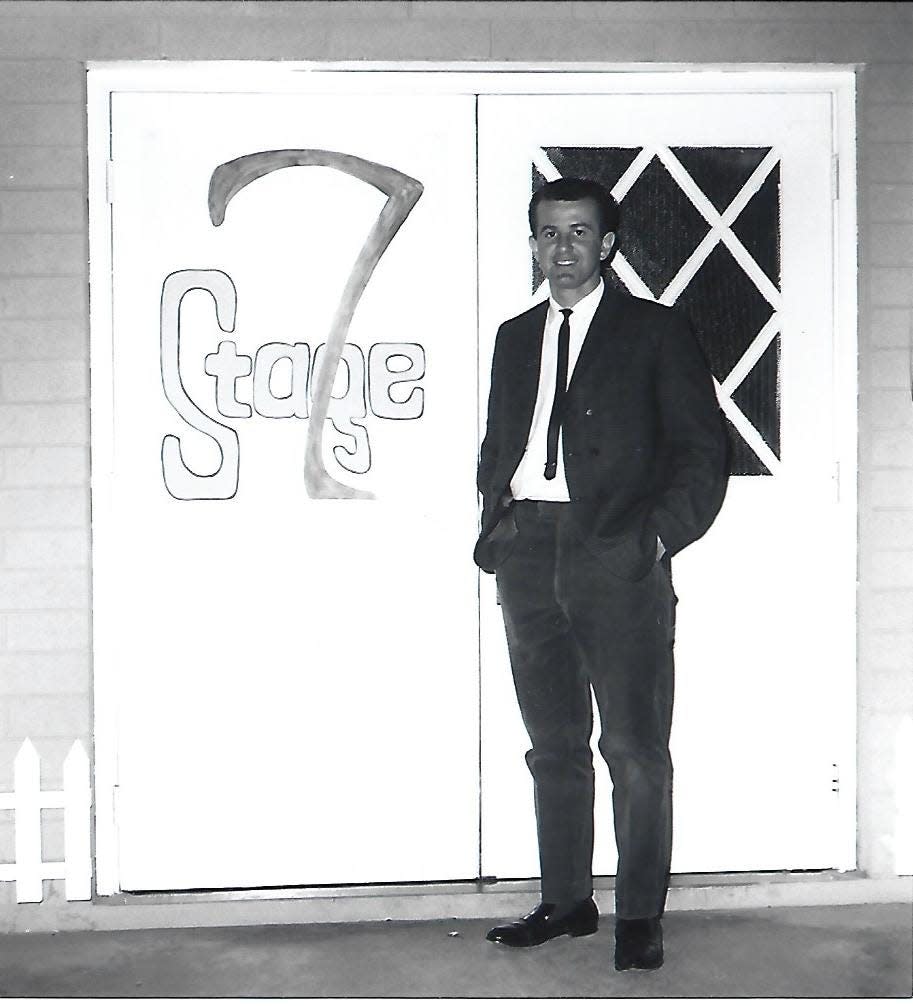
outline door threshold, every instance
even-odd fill
[[[245,902],[291,900],[388,899],[450,897],[495,898],[539,893],[539,884],[536,878],[516,879],[483,878],[474,880],[400,883],[242,888],[220,888],[166,891],[126,891],[115,895],[95,897],[94,903],[100,905],[124,905],[196,904],[214,902]],[[861,871],[817,870],[674,874],[670,880],[669,902],[684,900],[684,892],[744,887],[761,888],[767,885],[795,885],[807,883],[839,882],[843,884],[868,879]],[[615,885],[615,876],[598,876],[594,878],[595,895],[611,896]]]
[[[99,897],[93,902],[65,902],[53,896],[41,904],[0,905],[0,932],[31,932],[279,925],[512,918],[527,912],[538,897],[538,881],[532,880],[430,884],[380,885],[353,887],[133,894]],[[667,911],[712,910],[734,911],[754,908],[913,902],[913,877],[869,878],[860,872],[816,871],[716,874],[683,874],[672,877],[667,904]],[[596,878],[595,896],[603,915],[612,915],[614,877]]]

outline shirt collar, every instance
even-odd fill
[[[603,294],[605,285],[601,276],[598,283],[593,290],[574,305],[571,318],[585,321],[588,325],[594,315]],[[548,300],[550,313],[553,317],[558,316],[564,308],[555,301],[550,295]]]

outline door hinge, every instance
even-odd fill
[[[837,154],[832,154],[831,163],[831,179],[832,201],[839,201],[839,158]]]
[[[831,792],[836,793],[840,793],[840,778],[839,763],[831,763]]]
[[[106,163],[106,200],[108,204],[113,203],[114,193],[114,166],[113,161],[109,160]]]

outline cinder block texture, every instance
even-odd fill
[[[73,233],[82,235],[86,234],[87,220],[86,194],[75,190],[54,190],[38,189],[26,191],[0,189],[0,233]]]
[[[913,549],[913,503],[909,509],[881,510],[873,512],[865,530],[867,546],[886,549],[891,548],[906,550]]]
[[[0,244],[0,276],[33,276],[37,275],[78,276],[84,281],[87,275],[87,268],[83,262],[84,244],[83,236],[76,234],[13,234],[5,234]]]
[[[547,17],[543,16],[530,21],[512,19],[492,24],[491,57],[498,60],[527,60],[540,59],[551,49],[555,59],[639,61],[648,61],[656,57],[658,27],[652,26],[650,31],[645,31],[642,25],[609,22],[604,20],[567,22],[561,18],[560,8]],[[567,52],[574,52],[574,57],[568,57]]]
[[[86,398],[88,390],[88,368],[85,362],[80,360],[74,361],[36,361],[0,364],[0,398],[10,402],[39,402],[80,401]]]
[[[483,60],[496,55],[492,41],[492,28],[488,23],[474,19],[437,21],[410,19],[405,23],[396,22],[376,24],[370,22],[346,20],[339,16],[328,26],[326,40],[326,59],[350,59],[355,52],[360,59],[432,60]]]
[[[46,188],[83,188],[86,183],[86,168],[85,151],[79,146],[68,147],[50,144],[42,146],[7,146],[0,149],[0,182],[7,188],[39,189]],[[70,263],[71,267],[80,256],[76,256]]]
[[[863,647],[863,655],[877,674],[901,673],[913,666],[913,633],[908,633],[889,631],[879,631],[868,635]],[[866,688],[875,699],[879,696],[874,676],[866,682]],[[913,682],[913,676],[909,677]]]
[[[0,3],[0,696],[0,785],[9,775],[22,730],[34,731],[39,751],[56,774],[74,738],[89,742],[89,463],[85,61],[182,59],[345,60],[453,60],[556,63],[739,65],[850,64],[859,67],[859,230],[863,266],[859,275],[860,441],[859,724],[859,866],[873,874],[892,872],[896,781],[882,766],[901,715],[913,713],[905,669],[913,626],[913,422],[908,356],[913,339],[913,4],[765,2],[469,2],[410,0],[391,2],[198,2],[53,1]],[[0,884],[0,901],[11,886]]]
[[[889,142],[868,142],[862,158],[867,175],[873,181],[913,181],[913,144],[891,141]]]
[[[65,60],[90,58],[109,59],[150,58],[159,48],[159,11],[152,5],[142,4],[140,9],[130,13],[131,3],[112,3],[45,3],[9,4],[9,10],[4,10],[4,32],[0,34],[0,56],[21,60],[27,57],[36,57],[44,61],[50,58]]]
[[[20,277],[0,279],[0,317],[20,319],[63,319],[84,317],[87,309],[87,292],[84,280],[74,277]]]
[[[84,318],[42,320],[0,319],[0,360],[75,359],[88,360],[88,327]],[[84,260],[80,259],[71,266],[76,266]]]
[[[88,493],[85,487],[74,488],[32,488],[0,490],[0,528],[85,528],[88,512]]]
[[[23,146],[76,146],[85,142],[85,121],[84,108],[79,102],[66,103],[41,104],[23,103],[2,105],[5,139],[10,145]]]
[[[9,732],[12,737],[49,738],[62,738],[65,745],[67,739],[83,737],[89,733],[89,716],[88,697],[76,695],[50,696],[41,695],[21,697],[9,710]]]
[[[45,571],[9,569],[0,570],[0,610],[11,611],[27,611],[39,609],[80,609],[88,604],[88,577],[84,571],[55,569]]]
[[[911,366],[911,352],[909,348],[895,350],[887,350],[877,349],[873,351],[869,368],[869,383],[874,388],[887,388],[906,389],[910,386]]]
[[[864,71],[864,93],[867,101],[881,103],[898,103],[905,106],[909,100],[909,96],[913,91],[913,64],[908,61],[892,63],[870,63]]]
[[[871,429],[890,427],[913,427],[913,407],[911,407],[911,396],[907,390],[878,388],[869,390],[862,390],[860,394],[860,407],[865,410]]]
[[[901,309],[886,309],[878,308],[870,312],[871,321],[868,333],[868,343],[873,346],[880,347],[913,347],[913,316],[909,311]]]
[[[3,556],[5,565],[10,568],[35,569],[88,568],[90,558],[89,551],[89,537],[86,529],[81,527],[74,530],[27,530],[7,532],[3,538]]]
[[[888,142],[907,141],[913,138],[913,110],[907,105],[899,103],[873,105],[866,119],[866,132],[862,135],[866,141],[881,142]]]
[[[0,449],[0,480],[4,487],[88,486],[89,463],[88,450],[86,446],[72,447],[11,447]],[[79,520],[83,520],[85,515],[80,509]]]
[[[796,61],[813,62],[818,58],[821,30],[818,24],[795,22],[783,23],[759,20],[752,22],[735,21],[663,23],[657,27],[655,58],[672,62],[691,61],[717,62],[748,61],[763,62]]]
[[[89,614],[87,608],[76,611],[54,611],[16,612],[5,615],[5,629],[6,645],[10,653],[35,652],[87,651],[89,644]]]
[[[872,303],[877,306],[882,307],[901,306],[905,308],[913,307],[913,269],[903,268],[876,267],[871,269],[869,285]]]
[[[0,658],[0,692],[3,696],[36,695],[48,695],[55,696],[72,694],[81,695],[87,691],[90,682],[85,651],[75,650],[61,653],[32,653],[6,654]]]
[[[865,623],[869,628],[866,638],[873,632],[887,629],[901,631],[913,631],[913,590],[888,589],[868,592],[863,600],[861,614],[865,619]],[[910,523],[908,515],[904,515],[906,523]],[[909,671],[904,671],[909,677]]]
[[[867,588],[908,588],[913,587],[913,564],[909,550],[876,550],[871,557],[870,566],[870,575],[867,579]],[[860,670],[860,677],[871,670],[861,663]]]
[[[913,470],[874,470],[871,475],[871,501],[877,507],[904,507],[913,508]]]
[[[16,404],[12,405],[0,405],[0,446],[23,446],[57,444],[86,444],[88,432],[88,411],[85,405],[63,404]]]
[[[318,59],[327,52],[328,24],[313,22],[312,18],[275,14],[266,16],[253,10],[250,16],[220,17],[216,13],[175,15],[162,21],[161,50],[169,58],[285,59]]]
[[[881,222],[896,223],[913,221],[913,184],[875,184],[862,191],[867,198],[866,216],[868,224]]]
[[[871,261],[873,265],[898,266],[913,265],[913,223],[895,224],[891,223],[873,225],[871,233],[872,245],[872,252]]]

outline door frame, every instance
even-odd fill
[[[111,95],[115,92],[341,94],[363,91],[368,80],[371,93],[489,94],[738,93],[822,93],[830,95],[832,114],[834,272],[833,276],[835,441],[834,478],[841,533],[833,544],[843,589],[832,622],[845,658],[833,670],[832,683],[842,721],[837,725],[839,769],[839,870],[853,870],[856,865],[856,756],[857,421],[856,78],[852,67],[798,65],[785,69],[764,65],[557,63],[222,62],[92,61],[87,64],[91,416],[92,564],[92,631],[95,805],[94,830],[95,895],[110,896],[121,892],[117,856],[117,669],[111,645],[112,601],[118,591],[110,570],[115,543],[111,538],[113,459],[113,388],[112,235],[109,196],[115,181],[109,168],[111,147]]]

